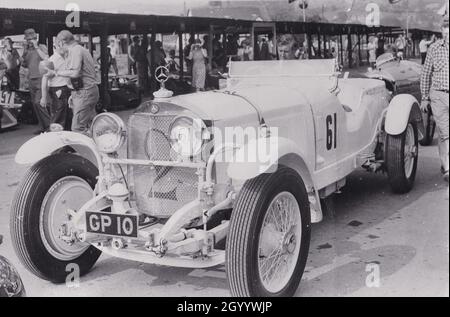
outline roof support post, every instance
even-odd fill
[[[361,44],[362,39],[361,35],[358,30],[357,38],[358,36],[358,66],[361,66],[362,64],[361,46]]]
[[[352,28],[348,27],[348,32],[347,36],[348,40],[347,46],[348,60],[348,67],[351,68],[352,68],[353,60],[352,52],[353,54],[352,45],[352,38],[351,29]]]
[[[47,45],[46,41],[47,41],[48,28],[48,24],[46,22],[42,22],[40,26],[40,28],[38,32],[39,34],[39,44]]]
[[[149,67],[147,58],[144,59],[145,70],[146,70],[144,75],[145,77],[144,81],[143,86],[141,89],[145,92],[146,90],[150,88],[149,85],[149,80],[148,71],[147,71]],[[148,48],[149,46],[148,35],[149,34],[145,33],[143,35],[142,43],[141,45],[144,52],[145,56],[147,56]],[[153,46],[150,47],[153,48]]]
[[[150,82],[150,90],[152,97],[154,92],[157,90],[157,82],[155,78],[155,72],[156,68],[155,63],[155,48],[156,32],[153,26],[152,29],[150,40],[150,50],[151,48],[150,55],[150,68],[149,66],[150,72],[150,77],[151,75]]]
[[[369,33],[370,32],[366,31],[366,43],[368,48],[368,46],[370,38]],[[369,58],[370,60],[369,54],[369,50],[367,49],[366,60],[367,58],[367,64],[369,65],[370,63]]]
[[[88,34],[88,49],[91,55],[92,57],[93,55],[93,47],[92,34]]]
[[[52,56],[54,52],[54,50],[53,45],[54,47],[53,34],[50,32],[48,32],[47,37],[47,42],[48,52],[49,56]]]
[[[179,52],[179,57],[180,75],[180,79],[183,80],[184,78],[184,57],[183,38],[183,32],[180,26],[180,30],[178,32]]]
[[[207,50],[208,57],[208,61],[209,69],[212,69],[213,50],[213,42],[214,30],[214,26],[212,25],[210,25],[208,37],[208,43],[205,44],[207,44],[208,52]]]
[[[310,31],[310,27],[308,26],[306,26],[306,33],[308,49],[308,59],[312,59],[312,36]]]
[[[319,27],[317,35],[318,41],[318,57],[321,58],[322,56],[321,40],[321,38],[320,27]]]
[[[109,29],[108,24],[105,20],[102,24],[100,34],[100,59],[101,63],[100,67],[101,73],[100,96],[100,99],[104,108],[107,109],[112,105],[110,105],[109,90],[109,79],[108,75],[109,71],[108,66],[108,56],[107,52],[108,40],[108,33]]]

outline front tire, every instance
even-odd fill
[[[59,153],[43,159],[31,167],[18,188],[12,205],[10,225],[13,245],[17,255],[24,266],[38,277],[57,283],[64,282],[69,273],[68,265],[78,265],[80,275],[86,274],[96,262],[101,252],[93,246],[76,242],[70,245],[59,238],[59,228],[68,219],[65,213],[67,209],[77,210],[92,197],[98,171],[96,167],[89,161],[77,155],[65,153]]]
[[[311,230],[309,201],[305,186],[301,178],[294,170],[282,166],[278,171],[272,174],[263,174],[246,182],[241,190],[230,220],[230,230],[226,244],[226,268],[228,280],[232,296],[247,297],[285,297],[294,295],[301,280],[308,256]]]
[[[386,155],[385,160],[389,182],[394,193],[403,194],[409,192],[413,187],[417,169],[419,145],[418,144],[418,130],[416,121],[411,119],[408,123],[407,127],[403,133],[399,135],[387,135],[386,140]]]

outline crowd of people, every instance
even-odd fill
[[[99,93],[96,76],[96,72],[94,60],[90,52],[76,41],[74,36],[70,31],[64,30],[57,35],[53,55],[49,56],[47,46],[38,43],[38,36],[34,29],[27,29],[24,33],[24,43],[23,52],[21,56],[13,46],[13,41],[9,38],[5,39],[5,49],[1,52],[0,63],[11,89],[18,89],[20,85],[20,66],[28,69],[28,85],[33,109],[38,121],[39,127],[35,134],[51,131],[70,130],[87,134],[92,120],[96,113],[95,107],[99,99]]]
[[[249,39],[247,38],[240,39],[238,35],[228,35],[223,40],[222,35],[216,34],[212,40],[212,48],[209,47],[209,38],[207,34],[200,39],[192,35],[184,45],[182,58],[186,66],[185,77],[191,78],[191,84],[193,89],[197,91],[205,90],[207,74],[214,70],[221,72],[225,71],[229,60],[239,60],[243,61],[258,60],[269,60],[277,57],[272,39],[260,36],[254,50]],[[147,87],[147,78],[152,78],[152,71],[159,66],[164,66],[168,67],[170,72],[178,75],[181,69],[180,63],[176,61],[176,53],[174,49],[168,51],[168,55],[163,48],[162,42],[157,40],[153,43],[154,48],[149,48],[147,52],[139,36],[134,36],[131,44],[128,49],[128,56],[131,66],[131,70],[138,78],[138,85],[141,87]],[[209,65],[209,58],[211,55],[211,65]]]
[[[403,35],[404,34],[399,34],[398,36],[392,44],[387,44],[385,40],[380,36],[374,36],[370,37],[369,42],[367,47],[368,51],[369,58],[369,62],[371,66],[375,66],[376,61],[378,57],[386,53],[390,53],[392,54],[401,60],[405,59],[410,53],[412,49],[413,44],[411,40]],[[424,34],[419,44],[419,49],[421,57],[422,66],[425,62],[426,57],[429,47],[438,40],[435,35],[428,36]]]

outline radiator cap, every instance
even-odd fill
[[[155,71],[155,77],[157,81],[161,84],[161,88],[157,91],[153,93],[155,99],[165,99],[169,98],[173,96],[173,92],[165,88],[165,82],[169,79],[170,75],[168,68],[163,66],[159,66]]]

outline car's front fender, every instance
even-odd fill
[[[411,117],[412,118],[417,121],[420,133],[423,135],[423,121],[419,104],[417,100],[414,96],[407,94],[401,94],[394,97],[390,103],[387,111],[385,123],[385,131],[390,135],[399,135],[405,131],[409,121]]]
[[[317,189],[312,174],[313,168],[311,165],[315,163],[308,161],[307,151],[303,150],[293,141],[282,137],[271,137],[250,140],[246,145],[237,150],[228,165],[227,173],[230,178],[239,182],[245,181],[256,177],[262,174],[276,172],[278,165],[282,165],[294,169],[302,179],[307,189],[312,206],[311,211],[311,220],[313,223],[320,222],[323,218]],[[250,155],[252,160],[246,160]],[[256,155],[250,154],[256,152]],[[314,149],[310,150],[314,153]]]
[[[15,158],[16,163],[26,165],[33,164],[63,148],[68,146],[75,150],[79,154],[89,160],[100,169],[102,165],[102,160],[100,154],[97,150],[94,141],[89,137],[79,133],[64,131],[60,132],[51,132],[42,134],[31,139],[21,146],[16,155]]]
[[[302,150],[292,141],[286,138],[280,137],[271,137],[267,138],[250,139],[248,143],[236,150],[233,156],[229,162],[227,171],[229,178],[237,180],[246,180],[254,178],[263,173],[268,173],[276,171],[276,167],[280,159],[281,158],[288,154],[294,153],[303,158],[306,157]]]

